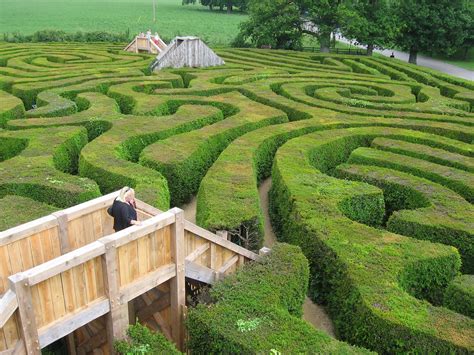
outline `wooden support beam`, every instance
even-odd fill
[[[127,302],[137,297],[155,287],[163,283],[176,276],[176,266],[173,262],[172,264],[165,265],[159,268],[145,276],[138,279],[132,283],[123,287],[120,291],[120,299],[121,303]]]
[[[186,261],[186,271],[185,273],[188,278],[209,284],[215,283],[217,276],[217,272],[211,269],[204,266],[199,265],[193,262]]]
[[[210,247],[210,243],[207,243],[200,246],[188,255],[185,259],[186,261],[190,261],[192,262],[194,261],[207,251]]]
[[[0,355],[22,355],[26,354],[26,351],[24,341],[21,339],[19,339],[16,343],[14,347],[7,350],[1,351],[0,350]]]
[[[218,273],[223,275],[228,269],[238,262],[239,258],[239,255],[235,255],[230,258],[219,268]]]
[[[190,232],[197,235],[202,238],[236,253],[244,256],[248,259],[253,260],[258,260],[258,255],[249,250],[246,249],[236,244],[222,238],[212,233],[207,230],[196,225],[188,221],[185,221],[185,229]]]
[[[218,230],[217,232],[216,230],[216,235],[226,240],[231,240],[229,239],[229,235],[228,231],[224,230]]]
[[[34,307],[32,301],[31,289],[27,279],[22,273],[19,273],[9,277],[10,287],[15,293],[17,297],[18,307],[19,311],[20,329],[25,349],[27,354],[41,354],[37,325],[36,324]]]
[[[85,309],[81,309],[75,312],[71,313],[50,325],[39,330],[39,335],[40,347],[42,348],[58,340],[77,329],[95,319],[96,319],[109,312],[110,309],[109,300],[102,298],[87,305]]]
[[[182,350],[184,346],[183,330],[184,330],[182,315],[182,308],[185,303],[185,274],[184,223],[184,211],[175,207],[174,209],[170,210],[175,216],[175,222],[172,226],[171,231],[171,253],[173,262],[176,264],[176,276],[171,280],[170,285],[171,307],[171,335],[179,350]]]
[[[137,313],[137,317],[141,320],[145,320],[153,316],[154,313],[159,312],[163,310],[171,305],[170,300],[170,294],[168,293],[164,294],[155,300],[150,304],[148,304],[144,307],[141,308]]]
[[[154,313],[153,314],[153,318],[161,329],[162,332],[168,340],[173,341],[173,337],[172,337],[170,329],[164,318],[161,316],[160,312],[156,312]],[[142,294],[142,298],[146,305],[151,305],[152,301],[148,294],[149,293]]]
[[[71,251],[69,239],[68,234],[68,214],[62,211],[59,211],[52,214],[52,215],[56,217],[58,224],[58,236],[59,236],[61,255],[65,254]]]
[[[18,307],[18,303],[16,295],[12,290],[7,290],[7,291],[0,300],[0,328],[2,328],[5,324],[11,317]]]
[[[144,221],[138,226],[133,226],[129,228],[122,230],[105,238],[108,240],[114,240],[114,246],[118,248],[123,245],[127,244],[140,238],[155,231],[163,228],[174,223],[175,219],[175,215],[168,211]]]
[[[76,349],[74,333],[72,333],[67,335],[66,340],[67,351],[69,355],[75,355],[77,354]]]
[[[107,314],[106,319],[107,337],[109,346],[109,350],[113,353],[113,345],[115,340],[125,339],[126,331],[130,323],[129,319],[128,304],[120,302],[120,288],[119,267],[117,255],[117,248],[113,239],[104,243],[105,253],[102,257],[102,265],[104,276],[104,287],[106,295],[109,300],[109,304],[110,312]]]
[[[28,284],[34,285],[55,276],[76,266],[84,263],[105,253],[105,248],[103,244],[97,241],[86,245],[71,252],[46,262],[28,270],[29,271],[23,272],[24,276],[28,278]]]

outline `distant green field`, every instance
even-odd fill
[[[23,34],[30,34],[39,30],[50,29],[63,30],[67,32],[86,31],[94,31],[123,32],[130,28],[132,34],[151,29],[158,32],[163,38],[168,40],[177,35],[197,35],[215,46],[228,44],[236,35],[239,23],[247,17],[239,12],[229,15],[215,11],[211,13],[207,8],[200,5],[181,6],[181,0],[156,0],[156,13],[157,21],[153,24],[152,0],[0,0],[0,33],[6,33],[19,32]]]

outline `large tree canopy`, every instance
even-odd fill
[[[417,56],[418,52],[435,52],[449,55],[456,51],[464,42],[468,34],[468,26],[470,23],[470,18],[468,8],[468,1],[464,0],[400,0],[396,9],[397,20],[400,26],[400,30],[396,38],[396,44],[403,49],[410,52],[409,62],[416,64]]]
[[[340,25],[347,13],[346,1],[342,0],[302,0],[302,9],[306,14],[307,17],[315,27],[307,32],[317,37],[319,41],[321,50],[323,52],[329,52],[331,33],[335,32]]]
[[[360,44],[367,45],[368,54],[371,56],[374,48],[382,48],[391,45],[397,30],[397,26],[392,7],[390,6],[392,2],[388,0],[354,0],[348,5],[349,9],[345,12],[345,16],[341,21],[341,25],[344,36],[347,38],[356,40]]]
[[[253,44],[258,47],[269,45],[273,48],[295,49],[301,46],[302,28],[302,20],[300,12],[300,8],[294,0],[254,0],[250,2],[248,10],[249,14],[249,19],[245,22],[241,24],[241,35],[244,40],[248,40]]]

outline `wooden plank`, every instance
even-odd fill
[[[165,227],[175,222],[175,215],[168,211],[142,222],[142,224],[138,226],[133,226],[118,232],[110,236],[115,242],[116,247],[127,244],[157,230]]]
[[[258,255],[248,250],[218,236],[192,223],[188,221],[185,221],[185,229],[209,241],[225,248],[236,253],[244,256],[252,260],[258,260]]]
[[[50,215],[12,228],[4,231],[0,233],[0,246],[3,246],[12,243],[16,241],[30,236],[36,234],[53,227],[57,226],[57,220],[54,216]]]
[[[212,243],[211,242],[211,247],[210,268],[214,270],[218,269],[217,268],[217,248],[216,244]]]
[[[171,305],[170,300],[170,295],[171,294],[168,293],[164,294],[160,297],[156,299],[150,304],[147,305],[139,309],[137,313],[137,317],[141,320],[145,320],[153,316],[154,313],[159,312],[163,310]]]
[[[137,297],[155,287],[163,283],[176,276],[176,267],[174,263],[172,263],[161,267],[149,274],[140,278],[132,283],[120,289],[120,302],[127,302]]]
[[[66,316],[52,324],[39,329],[39,338],[40,346],[44,347],[65,336],[75,330],[110,311],[109,299],[104,299],[99,299],[87,305],[87,308],[78,311],[72,314]]]
[[[15,347],[4,351],[0,351],[0,355],[22,355],[26,353],[25,345],[23,340],[21,339],[19,339],[16,343]]]
[[[39,265],[25,272],[25,276],[28,278],[28,282],[33,285],[59,274],[76,266],[84,263],[92,259],[105,253],[105,248],[102,242],[94,242],[83,247]]]
[[[139,210],[151,216],[155,216],[164,212],[140,200],[136,200],[137,211],[138,210]]]
[[[12,290],[8,290],[0,299],[0,327],[1,329],[10,318],[18,307],[18,303],[17,300],[16,295]]]
[[[32,300],[31,290],[26,277],[20,273],[9,277],[10,284],[10,288],[16,293],[20,318],[20,328],[26,351],[29,354],[40,354],[40,347],[38,335],[38,332],[34,315],[34,310]]]
[[[104,245],[106,252],[104,256],[102,256],[102,267],[104,275],[104,288],[110,304],[110,311],[107,315],[106,320],[107,335],[109,350],[113,353],[113,344],[115,340],[123,339],[126,335],[126,331],[130,322],[129,321],[128,304],[120,302],[120,276],[118,270],[119,266],[118,261],[117,248],[114,244],[115,240],[109,236],[101,240]]]
[[[229,259],[219,268],[218,273],[221,274],[225,274],[225,272],[238,262],[239,258],[239,255],[234,255]]]
[[[197,248],[184,259],[187,261],[194,261],[207,251],[210,247],[210,243],[206,243],[204,244],[203,244]]]
[[[211,269],[204,266],[199,265],[194,262],[186,261],[186,269],[185,273],[186,277],[195,280],[209,284],[215,283],[217,276],[217,272]]]
[[[161,329],[162,333],[165,335],[168,340],[173,341],[173,338],[170,329],[169,322],[167,322],[165,318],[162,316],[160,312],[156,312],[154,313],[153,314],[153,318]],[[150,305],[154,302],[150,298],[148,293],[146,293],[142,295],[142,299],[144,300],[146,305]]]
[[[184,240],[184,211],[175,207],[174,209],[170,210],[175,216],[175,222],[171,228],[171,247],[172,259],[176,266],[176,276],[170,281],[171,308],[171,334],[175,343],[180,351],[184,348],[184,340],[182,330],[182,306],[185,305],[185,269]]]
[[[120,191],[116,191],[111,193],[97,198],[83,203],[69,208],[61,211],[67,215],[69,220],[71,221],[93,212],[100,209],[107,208],[112,204],[114,199],[118,196],[119,192]]]
[[[71,251],[71,246],[69,241],[68,232],[68,215],[62,211],[59,211],[52,214],[57,219],[58,229],[58,233],[60,244],[61,254],[65,254]]]

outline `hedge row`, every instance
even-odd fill
[[[21,131],[0,131],[0,142],[7,142],[10,147],[13,141],[18,146],[9,152],[15,152],[14,156],[7,156],[8,159],[0,163],[0,197],[11,195],[21,196],[59,208],[65,208],[101,196],[97,184],[91,180],[70,175],[77,170],[77,163],[80,151],[87,142],[87,134],[85,128],[64,127],[62,128],[40,129]],[[7,216],[4,225],[17,225],[17,220],[13,211],[17,211],[19,206],[13,205],[2,213]],[[31,203],[32,213],[36,218],[36,212],[42,205],[30,201],[21,200],[22,205]],[[50,210],[49,206],[45,211]],[[12,219],[7,219],[8,215]]]
[[[332,87],[337,86],[343,89],[348,89],[352,86],[372,86],[376,84],[370,83],[365,84],[357,81],[345,79],[338,82],[332,80],[325,83],[321,82],[317,84],[306,82],[297,83],[299,82],[282,83],[275,87],[277,93],[293,100],[312,106],[324,108],[340,112],[365,116],[396,117],[416,118],[430,120],[437,120],[451,122],[458,122],[462,124],[469,125],[472,120],[470,113],[466,112],[469,109],[467,103],[441,96],[438,89],[425,86],[421,88],[419,95],[424,95],[423,102],[418,102],[414,104],[399,105],[395,104],[371,103],[370,96],[363,100],[359,99],[341,98],[337,92],[327,93],[322,99],[315,96],[315,90],[320,87]],[[395,83],[377,83],[378,86],[385,86],[387,90],[394,92]]]
[[[25,112],[24,106],[22,101],[16,97],[4,91],[0,90],[0,128],[5,126],[7,121],[16,118],[20,118],[24,116]]]
[[[310,262],[311,272],[310,294],[315,299],[326,302],[339,335],[344,340],[384,353],[412,352],[417,353],[468,353],[474,351],[474,320],[442,308],[435,307],[419,298],[436,301],[443,290],[456,275],[461,264],[458,252],[450,247],[423,241],[418,241],[367,226],[380,221],[380,213],[384,212],[382,191],[370,185],[336,179],[325,174],[346,159],[352,150],[364,143],[367,138],[362,135],[341,136],[334,132],[318,132],[288,142],[277,153],[272,172],[273,184],[270,196],[272,222],[280,237],[285,241],[300,245]]]
[[[376,138],[372,143],[372,147],[377,149],[410,156],[423,159],[437,164],[449,166],[470,172],[474,172],[474,159],[472,158],[473,152],[469,150],[461,153],[462,155],[456,153],[452,153],[440,148],[435,148],[424,145],[384,138]]]
[[[382,166],[405,172],[428,179],[450,188],[455,191],[463,197],[469,202],[474,202],[474,177],[470,173],[457,169],[436,164],[420,159],[408,157],[404,155],[397,154],[386,151],[382,151],[371,148],[358,148],[351,153],[348,162],[358,164],[375,165]]]
[[[308,263],[298,247],[281,244],[276,244],[269,255],[262,257],[259,261],[248,264],[238,271],[214,285],[210,292],[213,301],[212,305],[200,305],[194,309],[190,309],[187,320],[187,325],[189,337],[188,348],[193,354],[226,354],[289,353],[362,354],[370,351],[350,346],[331,338],[322,331],[317,330],[300,318],[302,313],[302,306],[306,293],[308,278]]]
[[[444,301],[443,305],[448,308],[465,315],[474,319],[474,275],[460,275],[453,280],[448,286],[445,292],[444,297]]]
[[[183,354],[177,350],[174,344],[167,340],[165,336],[159,332],[154,332],[139,323],[132,325],[130,325],[127,331],[127,340],[123,340],[115,342],[114,347],[115,351],[119,354],[128,355],[142,354],[159,355],[178,355]]]
[[[81,152],[80,165],[80,174],[97,181],[103,193],[110,192],[118,189],[122,186],[131,186],[135,188],[139,198],[166,211],[170,206],[168,184],[160,173],[133,163],[137,161],[139,155],[145,146],[174,135],[192,130],[222,120],[222,113],[213,107],[199,106],[184,106],[179,108],[178,112],[174,115],[156,120],[154,126],[147,117],[131,116],[126,119],[116,121],[111,129],[97,138],[86,146]],[[112,150],[103,150],[104,145],[110,145],[116,148]]]
[[[245,133],[261,127],[284,122],[288,120],[284,113],[252,101],[237,93],[230,93],[213,97],[211,102],[215,104],[230,105],[241,109],[237,112],[233,111],[231,116],[222,121],[201,129],[160,141],[145,148],[140,157],[140,163],[156,170],[163,174],[170,183],[169,185],[172,205],[179,205],[189,200],[191,196],[197,192],[200,183],[209,168],[231,141]]]
[[[246,134],[232,142],[220,155],[201,182],[197,198],[197,210],[196,219],[199,225],[212,230],[228,230],[238,234],[241,229],[247,229],[252,237],[251,243],[245,246],[253,249],[259,249],[263,242],[263,219],[259,201],[258,184],[270,174],[273,157],[278,147],[290,139],[317,130],[327,130],[350,126],[356,126],[362,124],[342,120],[333,120],[331,125],[322,125],[319,119],[306,120],[263,128]],[[451,139],[419,132],[389,128],[370,128],[363,131],[371,134],[364,144],[370,144],[371,140],[377,141],[388,138],[374,138],[378,135],[388,135],[394,138],[401,144],[411,144],[422,147],[427,151],[432,146],[443,148],[445,153],[449,155],[449,151],[461,154],[468,154],[472,153],[470,144],[459,142]],[[400,126],[406,125],[410,128],[429,131],[430,125],[426,123],[411,127],[409,121],[401,121]],[[336,130],[327,134],[341,135],[342,130]],[[243,244],[238,238],[234,238],[235,243]],[[461,160],[469,158],[456,156]],[[391,125],[397,124],[391,120]],[[362,131],[356,128],[354,132]],[[345,134],[350,134],[348,130]]]
[[[387,218],[387,230],[400,234],[453,246],[459,250],[462,260],[462,271],[466,273],[474,273],[474,250],[472,240],[474,236],[474,228],[472,224],[472,217],[474,213],[474,207],[458,195],[450,190],[432,182],[404,173],[380,167],[343,164],[337,167],[335,172],[338,177],[365,182],[383,189]]]

